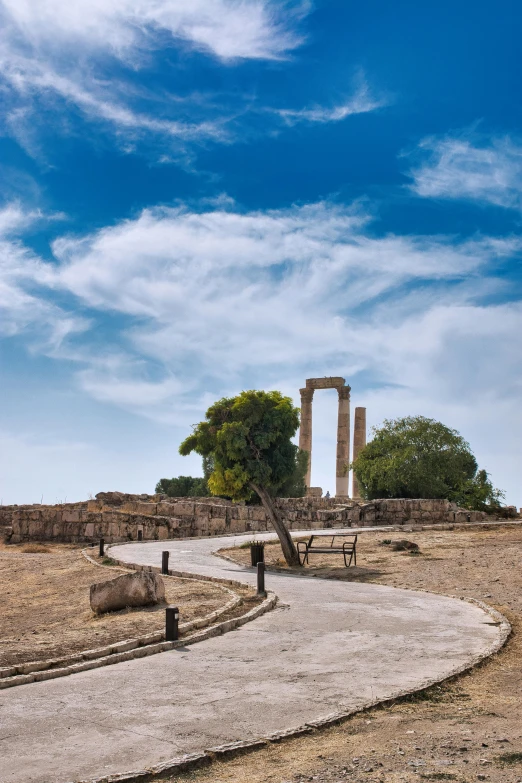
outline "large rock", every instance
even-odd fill
[[[145,606],[159,603],[165,600],[165,587],[161,576],[153,572],[142,571],[129,574],[125,574],[109,581],[93,584],[90,588],[90,604],[93,611],[99,613],[118,610],[128,607],[134,607]]]

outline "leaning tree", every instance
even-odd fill
[[[211,457],[213,469],[208,480],[209,489],[213,495],[224,495],[236,501],[248,500],[256,493],[277,533],[286,562],[290,565],[299,565],[297,550],[274,499],[281,488],[285,487],[295,474],[299,459],[299,449],[291,440],[299,426],[299,409],[294,407],[291,399],[276,391],[267,392],[250,390],[245,391],[233,398],[223,398],[212,405],[206,412],[205,420],[194,426],[193,431],[180,445],[179,454],[186,455],[194,451],[206,458]]]

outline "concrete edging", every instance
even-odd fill
[[[140,637],[124,640],[101,648],[83,651],[79,653],[61,658],[46,659],[0,668],[0,690],[64,676],[137,658],[144,657],[198,642],[226,632],[254,619],[273,608],[278,600],[273,592],[267,592],[267,598],[260,604],[239,617],[213,625],[210,625],[221,616],[241,604],[241,598],[234,593],[227,584],[244,587],[244,583],[232,580],[223,580],[181,572],[177,573],[169,571],[169,577],[189,579],[196,582],[211,581],[221,585],[233,597],[223,607],[199,619],[179,625],[181,632],[205,628],[204,632],[194,634],[175,642],[165,642],[163,631],[153,632]],[[153,567],[129,564],[124,567],[122,562],[115,560],[118,566],[105,566],[92,559],[84,549],[80,552],[90,563],[103,568],[113,568],[119,571],[146,570],[160,570]]]
[[[486,651],[471,657],[469,661],[455,668],[442,678],[427,678],[420,686],[412,690],[400,690],[386,699],[368,700],[351,709],[328,714],[299,726],[287,728],[277,732],[250,740],[240,740],[215,747],[211,747],[202,752],[180,756],[142,770],[133,770],[113,775],[76,782],[77,783],[146,783],[201,767],[210,765],[216,758],[225,759],[282,741],[341,723],[360,713],[378,706],[390,705],[416,693],[420,693],[438,684],[445,682],[473,669],[490,657],[499,652],[510,636],[512,629],[506,617],[492,607],[477,599],[457,596],[444,596],[458,600],[462,600],[477,606],[492,618],[493,624],[499,625],[499,635]],[[418,592],[432,592],[425,590],[418,590]]]

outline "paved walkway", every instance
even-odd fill
[[[445,677],[488,649],[500,633],[482,609],[456,599],[369,584],[351,583],[267,573],[267,584],[280,598],[278,608],[240,629],[189,647],[57,679],[0,691],[0,782],[5,783],[66,783],[150,766],[177,756],[235,740],[256,738],[374,700],[422,687],[428,680]],[[160,565],[162,550],[170,549],[170,568],[253,582],[255,573],[211,555],[216,549],[251,539],[247,536],[114,546],[113,555],[128,562]]]

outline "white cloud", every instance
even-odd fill
[[[18,204],[12,204],[0,209],[0,335],[12,336],[31,329],[39,345],[45,345],[48,350],[56,349],[70,334],[84,330],[89,326],[87,320],[65,312],[44,297],[31,293],[30,289],[47,280],[50,272],[50,266],[45,264],[16,238],[16,234],[22,232],[37,220],[43,220],[43,215],[38,211],[24,211]]]
[[[274,110],[289,126],[301,122],[325,123],[342,121],[350,116],[374,111],[389,104],[389,100],[384,98],[378,98],[372,95],[369,85],[364,80],[354,95],[345,101],[332,107],[318,105],[308,108],[296,110],[284,109]]]
[[[160,139],[165,145],[159,157],[161,161],[190,160],[189,144],[209,141],[227,143],[241,135],[242,140],[261,131],[253,121],[262,114],[269,129],[304,122],[322,123],[337,122],[355,114],[373,111],[388,102],[373,95],[362,73],[357,76],[355,95],[330,108],[319,104],[301,109],[260,108],[250,95],[177,95],[146,83],[147,68],[161,63],[164,71],[176,77],[176,68],[165,55],[169,46],[181,44],[208,53],[227,66],[246,59],[265,60],[283,59],[302,42],[295,29],[310,7],[308,0],[280,3],[267,0],[143,0],[76,0],[72,4],[63,0],[0,0],[0,75],[5,87],[2,112],[6,128],[30,155],[44,157],[39,140],[46,128],[34,123],[34,114],[45,112],[54,129],[62,133],[74,132],[76,114],[105,126],[127,152],[139,141]]]
[[[8,88],[3,95],[3,117],[8,130],[31,155],[42,156],[34,120],[35,112],[49,111],[61,132],[70,131],[63,104],[91,120],[108,124],[126,149],[141,137],[161,137],[175,143],[173,148],[181,157],[187,158],[186,144],[198,140],[229,140],[227,121],[236,113],[225,107],[218,111],[215,106],[202,118],[198,100],[184,102],[175,96],[138,89],[136,81],[137,73],[161,56],[158,52],[181,42],[190,48],[203,51],[225,63],[248,59],[272,60],[284,58],[302,41],[295,31],[296,24],[307,13],[308,5],[306,1],[280,5],[269,0],[151,0],[45,0],[0,0],[0,75]],[[121,75],[114,80],[115,69]]]
[[[27,103],[22,107],[16,107],[8,111],[6,121],[16,133],[21,136],[20,141],[25,147],[23,136],[32,125],[31,115],[28,111],[30,103],[34,100],[56,95],[69,104],[73,105],[89,118],[109,123],[119,132],[152,133],[174,138],[182,142],[208,138],[216,140],[225,140],[228,135],[222,123],[208,121],[196,122],[177,121],[159,118],[130,108],[123,103],[123,99],[113,85],[91,77],[87,81],[84,76],[76,72],[73,77],[61,75],[46,62],[39,62],[33,58],[10,54],[0,57],[0,71],[5,79]]]
[[[519,251],[522,241],[515,238],[498,239],[480,238],[459,243],[443,237],[387,236],[373,239],[367,228],[369,217],[357,206],[346,207],[320,203],[286,210],[243,214],[218,210],[196,213],[181,208],[145,210],[138,218],[86,237],[63,237],[54,242],[53,251],[60,264],[53,285],[66,288],[92,307],[107,309],[147,319],[153,330],[141,328],[135,339],[157,345],[157,352],[190,353],[197,344],[205,351],[206,334],[216,335],[216,345],[208,348],[228,364],[235,360],[229,348],[244,341],[246,324],[252,330],[250,347],[245,350],[245,361],[259,362],[258,352],[251,352],[252,345],[266,345],[262,353],[284,359],[297,348],[282,336],[308,332],[313,345],[316,325],[314,316],[321,318],[322,330],[332,329],[332,352],[343,338],[338,319],[346,319],[354,309],[382,297],[412,281],[458,280],[472,276],[490,262]],[[226,325],[242,319],[243,330],[231,330],[223,342]],[[323,320],[321,311],[333,314],[331,319]],[[264,315],[268,306],[270,320]],[[177,337],[170,333],[174,326]]]
[[[6,19],[13,24],[17,33],[37,48],[83,47],[111,53],[119,58],[133,62],[144,52],[165,44],[166,35],[213,54],[221,59],[280,59],[302,42],[291,26],[307,11],[307,4],[280,4],[265,0],[139,0],[38,0],[1,0]]]
[[[505,137],[490,139],[481,143],[462,135],[458,137],[430,138],[424,139],[419,146],[419,152],[423,162],[417,167],[412,169],[409,174],[413,179],[412,190],[422,197],[450,199],[468,199],[513,209],[520,209],[522,205],[522,146]]]
[[[319,203],[284,210],[246,213],[215,208],[205,212],[162,208],[146,210],[138,217],[83,237],[61,236],[53,245],[55,264],[43,264],[17,246],[22,262],[11,253],[11,277],[21,292],[36,283],[41,307],[53,307],[54,296],[69,297],[71,313],[88,307],[93,324],[104,326],[102,345],[95,330],[67,336],[50,355],[76,361],[75,378],[83,392],[94,399],[187,430],[214,398],[246,388],[282,388],[295,396],[305,377],[343,374],[354,386],[354,404],[368,404],[370,420],[410,412],[434,416],[464,431],[497,482],[515,496],[515,468],[506,467],[501,440],[516,431],[521,438],[518,412],[522,375],[518,339],[522,326],[521,302],[483,304],[484,294],[502,296],[504,283],[495,277],[495,265],[521,252],[521,239],[478,237],[459,242],[448,236],[373,236],[370,217],[358,204],[348,206]],[[316,482],[323,483],[329,475],[326,446],[317,445]],[[10,226],[24,220],[8,213],[3,221]],[[506,417],[495,430],[495,407]]]

